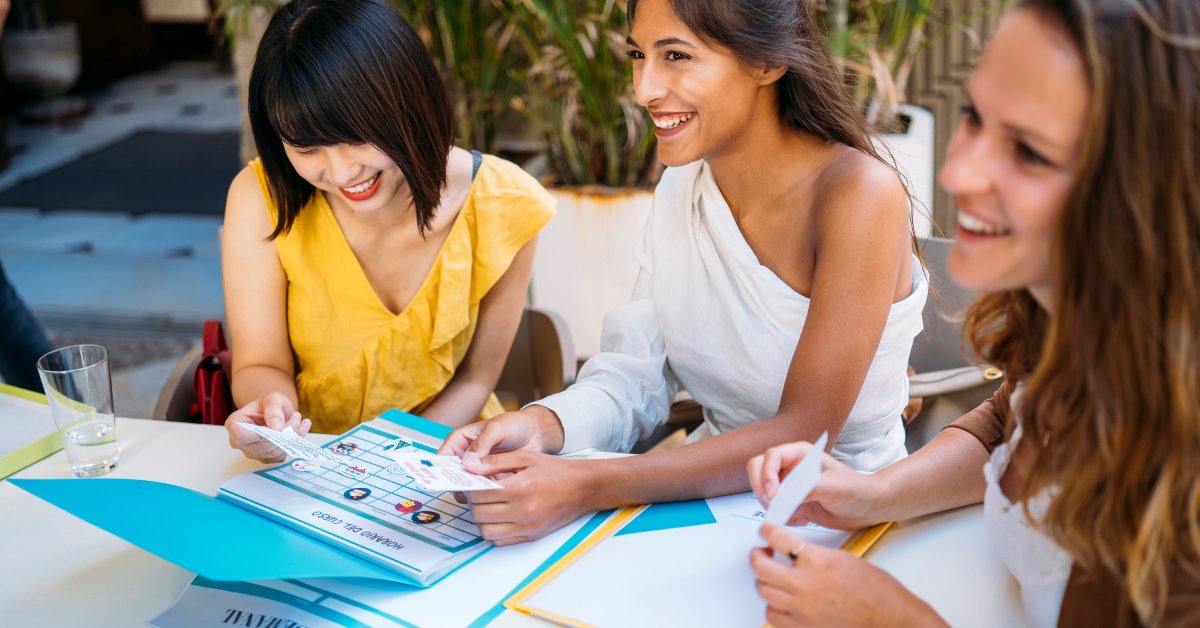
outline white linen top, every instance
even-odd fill
[[[1010,502],[1000,487],[1000,480],[1007,469],[1022,434],[1019,420],[1012,437],[1009,441],[996,447],[983,469],[987,484],[984,499],[984,516],[989,538],[993,547],[1020,585],[1022,600],[1026,616],[1035,627],[1051,627],[1057,625],[1062,601],[1069,579],[1073,563],[1072,557],[1051,539],[1038,530],[1037,525],[1027,518],[1023,504]],[[1030,499],[1029,510],[1035,521],[1042,519],[1055,493],[1052,487],[1040,491]],[[1010,402],[1015,409],[1019,390],[1013,394]]]
[[[737,225],[706,164],[702,161],[666,170],[655,191],[653,205],[636,255],[640,268],[631,302],[608,313],[603,324],[601,351],[586,362],[570,389],[536,402],[556,412],[566,431],[563,452],[589,448],[626,452],[668,418],[670,405],[680,385],[703,407],[704,424],[698,431],[713,435],[775,415],[778,409],[784,384],[811,303],[759,262]],[[924,328],[921,316],[929,285],[922,267],[914,261],[912,294],[893,304],[879,345],[859,395],[831,453],[857,470],[874,471],[906,456],[901,412],[908,400],[907,364],[914,337]]]

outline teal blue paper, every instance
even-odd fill
[[[411,584],[407,578],[353,557],[345,552],[236,506],[185,488],[168,484],[139,480],[115,479],[17,480],[9,480],[18,487],[100,528],[188,570],[214,581],[244,581],[307,578],[366,578]]]
[[[702,499],[693,501],[659,503],[651,505],[630,522],[617,532],[616,536],[716,523],[716,519],[706,501]]]
[[[241,581],[316,578],[368,578],[419,586],[407,577],[359,559],[342,550],[228,502],[174,485],[138,480],[104,479],[96,480],[9,480],[16,486],[80,518],[150,552],[212,581]],[[387,422],[442,440],[451,432],[450,428],[399,410],[391,410],[380,416]]]
[[[453,430],[449,427],[393,408],[382,414],[380,418],[404,428],[420,432],[436,438],[440,441],[445,439]]]

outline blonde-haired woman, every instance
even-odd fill
[[[969,105],[949,149],[941,180],[959,203],[959,227],[949,269],[959,283],[988,292],[967,313],[967,336],[982,358],[1006,368],[1009,384],[992,400],[958,421],[915,455],[873,476],[858,475],[826,456],[824,477],[795,518],[847,529],[884,520],[900,520],[982,500],[992,546],[1020,583],[1026,614],[1034,625],[1200,625],[1200,265],[1200,7],[1192,0],[1024,0],[1006,17],[965,89]],[[934,611],[882,571],[843,553],[807,545],[783,529],[764,527],[770,548],[796,557],[791,567],[773,562],[762,549],[751,556],[771,625],[935,623]],[[750,462],[751,481],[761,500],[769,501],[782,477],[809,448],[806,443],[777,447]]]

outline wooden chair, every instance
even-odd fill
[[[554,312],[527,306],[496,388],[497,395],[506,406],[513,409],[543,397],[563,390],[574,381],[576,369],[574,348],[565,321]],[[196,346],[180,358],[162,389],[155,407],[153,418],[161,420],[188,421],[188,408],[195,400],[193,375],[202,355],[201,346]]]
[[[160,392],[153,414],[152,418],[158,420],[181,421],[189,421],[188,413],[190,406],[194,403],[196,398],[193,377],[202,356],[202,346],[196,345],[179,359]]]
[[[554,311],[527,306],[496,388],[496,394],[507,409],[515,409],[542,398],[564,390],[574,382],[577,369],[575,351],[566,321]]]

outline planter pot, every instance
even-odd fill
[[[257,157],[257,151],[250,125],[247,106],[249,81],[257,48],[274,12],[262,6],[256,5],[249,9],[248,27],[236,36],[232,57],[240,109],[239,159],[241,164],[245,164]]]
[[[534,306],[549,309],[561,315],[567,321],[578,359],[585,359],[599,351],[603,318],[608,311],[629,301],[639,268],[633,256],[652,203],[653,191],[649,189],[618,189],[589,187],[551,189],[557,200],[557,214],[543,230],[539,238],[531,286],[531,299]]]
[[[900,171],[907,179],[910,192],[918,205],[911,210],[915,233],[918,238],[925,238],[932,234],[932,221],[934,181],[934,118],[932,113],[925,109],[905,104],[901,109],[902,114],[910,119],[906,134],[883,134],[877,141],[889,150]]]

